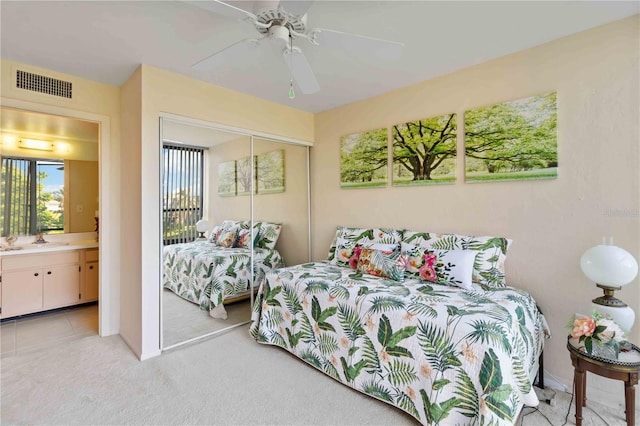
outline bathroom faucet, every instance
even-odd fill
[[[35,242],[34,240],[33,244],[44,244],[49,242],[44,240],[44,234],[41,232],[40,232],[36,234]]]

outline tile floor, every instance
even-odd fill
[[[84,337],[98,334],[98,304],[66,308],[62,310],[4,321],[0,323],[0,353],[3,358],[47,346],[55,345]]]

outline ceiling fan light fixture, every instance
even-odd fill
[[[291,79],[290,84],[289,94],[288,92],[289,99],[293,99],[295,98],[295,94],[293,85],[293,81]]]

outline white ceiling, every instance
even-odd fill
[[[259,37],[252,25],[206,11],[182,1],[15,1],[1,0],[0,53],[4,58],[118,86],[122,84],[140,64],[144,63],[309,112],[319,112],[406,86],[632,15],[640,13],[640,2],[634,1],[438,1],[315,1],[308,11],[307,27],[332,29],[405,43],[403,58],[395,61],[383,61],[367,55],[352,55],[310,44],[305,40],[298,41],[313,69],[321,88],[319,92],[311,95],[298,94],[293,100],[288,99],[289,72],[278,47],[264,44],[252,54],[210,72],[192,71],[191,65],[241,39]],[[234,1],[233,5],[250,10],[252,3]]]

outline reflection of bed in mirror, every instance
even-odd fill
[[[258,282],[269,270],[285,266],[282,259],[275,247],[282,225],[268,222],[255,222],[251,231],[251,222],[226,220],[221,225],[214,227],[208,240],[169,245],[163,248],[163,287],[170,290],[182,298],[196,304],[203,310],[208,311],[213,318],[226,319],[227,315],[224,305],[250,297],[252,282]],[[251,265],[251,250],[253,240],[253,271]]]

